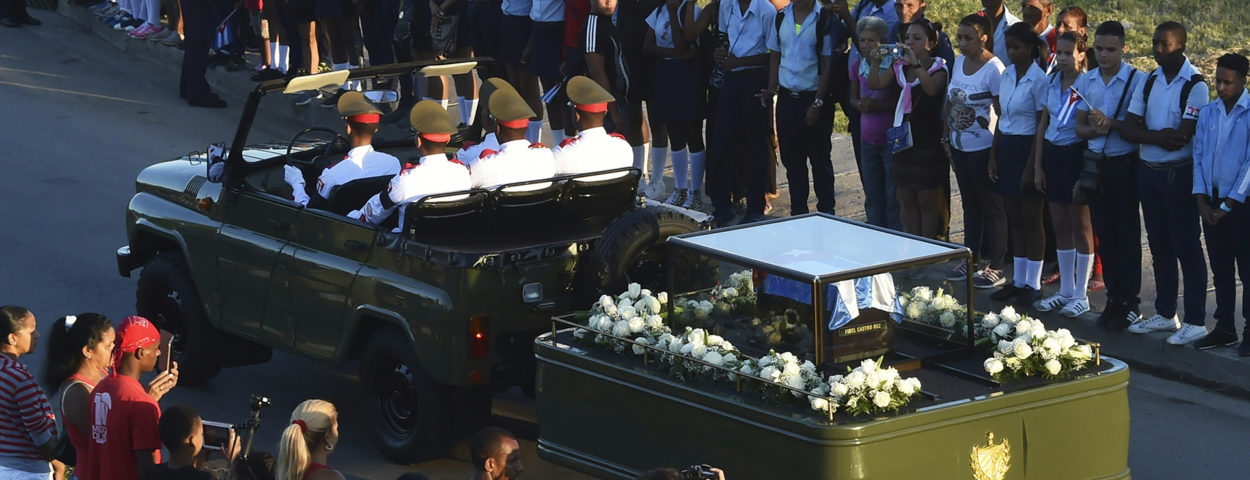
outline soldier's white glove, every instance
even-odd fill
[[[284,179],[292,189],[292,197],[295,202],[301,205],[307,205],[309,198],[305,191],[305,182],[302,171],[295,167],[288,165],[284,165]]]

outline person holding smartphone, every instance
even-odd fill
[[[167,462],[155,466],[143,480],[210,480],[215,477],[203,467],[207,457],[206,452],[212,447],[221,451],[229,463],[240,452],[240,446],[237,438],[232,430],[226,429],[224,440],[214,446],[205,431],[206,424],[192,407],[184,405],[177,405],[165,410],[161,416],[158,426],[158,433],[162,443],[169,452],[170,457]]]
[[[170,369],[159,374],[145,387],[139,382],[142,375],[156,369],[161,334],[152,323],[140,316],[129,316],[116,328],[116,340],[112,355],[113,372],[98,383],[91,396],[90,456],[87,460],[90,473],[81,480],[139,479],[161,461],[158,428],[161,412],[158,401],[178,383],[177,362],[170,364]]]

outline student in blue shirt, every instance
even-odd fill
[[[1028,306],[1040,298],[1041,275],[1044,252],[1043,199],[1033,187],[1034,139],[1038,130],[1041,103],[1047,82],[1046,74],[1038,62],[1048,56],[1049,50],[1030,25],[1021,22],[1011,26],[1005,34],[1007,53],[1010,63],[1003,71],[998,91],[999,117],[988,164],[990,178],[995,182],[995,191],[1003,198],[1012,245],[1013,259],[1013,279],[990,297],[997,301],[1011,301],[1019,306]],[[1060,312],[1074,318],[1088,310],[1086,304],[1085,309]]]
[[[1244,204],[1250,189],[1250,96],[1245,87],[1250,62],[1242,55],[1230,53],[1218,58],[1215,79],[1218,98],[1205,106],[1200,111],[1193,141],[1193,180],[1192,193],[1196,198],[1204,232],[1216,296],[1215,329],[1204,338],[1194,343],[1197,348],[1202,349],[1234,345],[1238,340],[1235,327],[1236,293],[1235,273],[1240,273],[1243,285],[1250,285],[1250,216]],[[1250,342],[1245,341],[1250,325],[1248,321],[1238,352],[1240,356],[1250,356]],[[1242,318],[1250,318],[1250,294],[1242,292]]]
[[[1042,103],[1046,113],[1040,118],[1034,144],[1034,183],[1037,190],[1044,193],[1048,202],[1055,234],[1056,256],[1059,272],[1060,289],[1054,294],[1034,303],[1034,308],[1040,311],[1066,310],[1075,311],[1089,309],[1087,290],[1094,258],[1093,252],[1094,242],[1089,207],[1085,203],[1074,200],[1072,192],[1080,173],[1086,142],[1077,136],[1074,119],[1063,116],[1066,103],[1079,77],[1085,71],[1086,53],[1085,36],[1069,30],[1057,37],[1054,70],[1048,77]],[[1078,303],[1076,307],[1068,308],[1074,302]]]
[[[831,159],[832,106],[824,103],[831,76],[830,62],[834,39],[829,30],[830,19],[823,15],[815,0],[795,0],[778,12],[778,25],[769,31],[767,44],[770,54],[769,79],[768,88],[761,92],[764,100],[770,103],[777,96],[775,118],[781,162],[785,167],[790,189],[792,215],[808,213],[808,164],[810,160],[818,211],[833,214],[835,205],[834,174]]]
[[[1140,89],[1145,76],[1123,61],[1125,46],[1124,28],[1118,21],[1106,21],[1095,30],[1094,47],[1098,68],[1080,76],[1074,87],[1085,100],[1077,103],[1075,116],[1077,136],[1088,141],[1083,161],[1099,169],[1094,178],[1104,179],[1087,192],[1077,182],[1073,188],[1074,202],[1089,201],[1094,232],[1099,239],[1097,251],[1102,260],[1107,292],[1107,302],[1098,320],[1099,325],[1116,331],[1125,329],[1140,318],[1138,311],[1141,277],[1140,219],[1137,186],[1138,164],[1137,146],[1122,138],[1119,128],[1134,91]]]
[[[1198,111],[1208,103],[1208,86],[1184,55],[1187,34],[1183,26],[1175,22],[1164,22],[1156,28],[1153,40],[1154,57],[1159,67],[1146,78],[1143,88],[1135,93],[1128,107],[1129,113],[1120,130],[1127,140],[1140,143],[1141,166],[1137,176],[1142,215],[1153,262],[1156,286],[1155,315],[1128,328],[1135,333],[1162,331],[1176,332],[1167,339],[1170,345],[1185,345],[1200,339],[1208,333],[1205,328],[1207,271],[1201,245],[1199,221],[1196,201],[1190,193],[1193,173],[1191,140],[1195,131]],[[1184,326],[1177,320],[1177,309],[1180,269],[1184,272]]]
[[[715,111],[720,120],[716,122],[712,141],[708,148],[707,189],[714,206],[714,219],[717,225],[728,225],[737,217],[730,199],[735,171],[745,171],[747,188],[747,211],[740,223],[751,223],[764,218],[765,194],[768,187],[768,156],[765,133],[769,128],[769,116],[759,92],[767,87],[767,64],[769,57],[765,42],[768,30],[775,28],[776,8],[766,0],[724,0],[719,3],[718,30],[728,35],[728,46],[717,48],[712,56],[725,74]]]

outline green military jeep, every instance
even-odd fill
[[[450,61],[397,64],[262,83],[250,94],[235,136],[216,166],[213,155],[195,155],[150,166],[139,174],[126,217],[127,244],[116,253],[122,276],[142,267],[137,286],[136,311],[175,334],[173,349],[185,383],[210,381],[222,368],[268,361],[274,348],[337,365],[360,358],[360,378],[368,395],[373,438],[386,457],[403,462],[441,455],[457,433],[466,431],[489,414],[492,390],[518,385],[533,394],[535,365],[532,343],[554,314],[570,311],[605,288],[617,290],[631,280],[659,285],[665,237],[702,229],[707,219],[696,212],[640,203],[636,193],[640,171],[626,167],[610,180],[589,180],[587,175],[544,179],[542,188],[499,188],[430,196],[408,206],[383,225],[374,226],[343,216],[386,187],[389,177],[362,179],[338,187],[324,204],[306,208],[293,202],[283,176],[284,165],[298,166],[313,185],[327,158],[341,158],[347,149],[339,134],[344,125],[334,110],[293,106],[291,93],[340,84],[349,78],[379,84],[413,74],[431,76],[470,71],[479,63]],[[384,125],[373,147],[402,159],[416,155],[411,132]],[[247,146],[252,130],[271,132],[274,124],[288,123],[291,111],[309,127],[287,141]],[[466,425],[452,425],[452,419],[469,419]],[[375,99],[395,92],[373,91]]]

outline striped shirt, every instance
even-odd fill
[[[56,435],[55,424],[50,404],[41,388],[24,365],[6,356],[0,356],[0,456],[43,461],[44,457],[36,447],[46,443]]]

